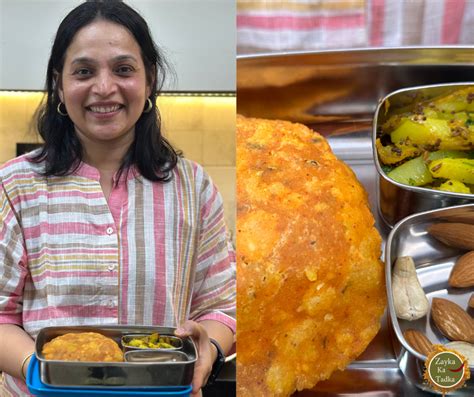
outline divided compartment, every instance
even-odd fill
[[[189,361],[188,356],[184,353],[175,349],[176,350],[166,350],[156,349],[148,350],[145,349],[141,350],[130,350],[124,353],[124,361],[129,362],[185,362]]]
[[[438,241],[427,232],[428,226],[434,223],[443,222],[457,222],[474,224],[474,205],[469,204],[424,212],[407,217],[396,225],[391,232],[387,240],[385,262],[389,318],[393,328],[392,341],[400,370],[410,381],[420,389],[434,393],[433,389],[423,381],[423,373],[425,368],[424,363],[427,357],[413,349],[405,339],[403,332],[408,329],[415,329],[424,333],[433,344],[445,344],[451,341],[441,334],[431,317],[431,303],[433,298],[437,297],[447,299],[459,305],[472,316],[474,311],[468,308],[468,300],[474,291],[474,287],[466,288],[453,288],[448,285],[448,279],[452,269],[458,257],[467,251],[449,247]],[[396,259],[403,256],[411,256],[414,260],[419,281],[429,301],[430,309],[425,317],[413,321],[409,321],[397,318],[394,307],[392,287],[392,272]],[[455,395],[470,396],[474,395],[474,380],[471,378],[462,389],[456,391]],[[474,363],[470,363],[470,371],[474,374]]]
[[[376,140],[381,137],[380,132],[381,127],[392,115],[409,110],[413,111],[417,103],[426,101],[439,96],[450,93],[455,90],[474,87],[474,82],[450,83],[405,88],[389,93],[378,102],[373,121],[372,130],[372,147],[375,166],[378,172],[377,185],[377,196],[379,214],[387,226],[392,227],[398,222],[407,216],[424,211],[445,207],[474,203],[474,194],[436,190],[421,186],[413,186],[398,182],[390,178],[384,170],[376,146]]]
[[[120,341],[120,345],[124,353],[129,351],[138,350],[155,350],[164,351],[175,350],[179,350],[183,349],[183,343],[182,339],[178,337],[171,334],[147,333],[145,334],[129,334],[122,336]],[[171,347],[159,346],[156,347],[152,346],[148,346],[142,347],[134,343],[134,341],[142,340],[146,343],[151,344],[166,344]],[[149,339],[153,335],[157,335],[158,340],[155,342]]]

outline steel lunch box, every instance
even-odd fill
[[[34,355],[30,362],[27,375],[26,382],[29,392],[33,395],[39,397],[69,397],[73,396],[92,397],[117,397],[121,396],[126,397],[189,397],[193,386],[148,387],[134,388],[135,387],[125,388],[95,388],[73,387],[49,386],[43,383],[40,378],[39,362]]]
[[[49,327],[41,329],[36,339],[36,356],[39,362],[40,380],[46,385],[50,386],[96,388],[123,388],[136,387],[141,388],[161,386],[186,386],[191,384],[194,371],[194,366],[197,359],[197,350],[192,338],[182,338],[182,348],[173,351],[182,353],[180,360],[173,359],[167,360],[138,360],[119,362],[93,362],[46,360],[42,354],[44,344],[56,337],[66,333],[97,332],[114,340],[120,346],[122,338],[127,335],[139,335],[155,333],[173,335],[174,328],[165,327],[131,326],[102,326],[98,327],[82,326],[75,327]]]

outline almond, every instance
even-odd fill
[[[468,305],[470,306],[468,307],[474,308],[474,293],[473,293],[470,298],[469,301]]]
[[[453,341],[463,341],[471,343],[474,343],[474,319],[457,304],[446,299],[438,298],[433,298],[432,302],[431,315],[435,324],[444,336]]]
[[[449,285],[453,287],[469,287],[474,286],[474,250],[463,255],[457,260],[455,265],[452,270],[448,281]]]
[[[432,351],[433,345],[431,341],[421,332],[413,329],[409,329],[405,331],[404,330],[403,334],[405,338],[409,345],[418,352],[426,356]]]
[[[430,234],[438,240],[451,247],[469,250],[474,250],[474,224],[456,223],[450,223],[444,222],[430,225],[427,229]]]

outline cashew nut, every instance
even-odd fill
[[[392,286],[394,307],[398,318],[410,321],[418,319],[426,315],[429,309],[429,302],[421,286],[416,273],[415,264],[411,256],[397,258],[392,275]]]

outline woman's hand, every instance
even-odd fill
[[[33,340],[23,329],[16,325],[12,324],[0,324],[0,370],[12,376],[22,380],[26,377],[27,367],[31,358],[25,360],[29,354],[35,351],[35,345]]]
[[[217,354],[216,348],[210,342],[209,337],[205,328],[195,321],[188,320],[176,329],[175,335],[179,337],[184,337],[191,336],[196,344],[198,352],[198,359],[194,368],[194,375],[192,383],[192,396],[198,396],[202,387],[205,386],[210,375],[214,361],[215,361]]]

